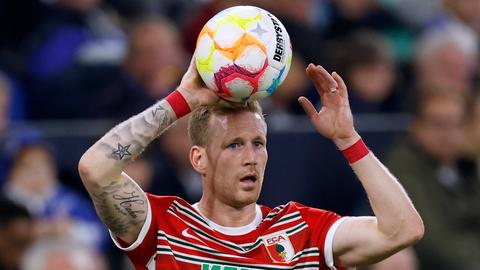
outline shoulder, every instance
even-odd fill
[[[183,199],[179,197],[175,196],[167,196],[157,195],[149,193],[145,193],[147,197],[149,203],[153,211],[168,211],[168,208],[169,209],[183,205],[187,207],[191,206]]]
[[[336,213],[332,211],[327,210],[313,207],[306,206],[300,203],[291,201],[287,204],[286,209],[287,213],[292,213],[296,212],[309,226],[315,226],[313,227],[322,226],[329,226],[342,217]]]
[[[261,206],[262,212],[265,219],[270,219],[275,220],[289,218],[301,218],[308,222],[311,220],[326,220],[331,219],[336,220],[340,218],[340,216],[334,212],[322,209],[306,206],[297,202],[291,201],[283,205],[280,205],[276,207],[271,209],[265,206]]]

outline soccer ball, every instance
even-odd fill
[[[213,89],[220,97],[232,102],[242,102],[264,98],[273,93],[286,77],[291,66],[292,54],[290,39],[285,27],[274,15],[260,8],[252,6],[237,6],[223,10],[210,19],[202,29],[197,40],[195,58],[197,70],[208,88]]]

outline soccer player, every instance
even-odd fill
[[[94,144],[82,157],[79,163],[79,172],[99,215],[110,231],[115,244],[125,251],[137,269],[219,270],[278,269],[343,269],[377,262],[422,239],[424,231],[422,220],[401,185],[367,148],[354,128],[346,87],[341,77],[336,73],[329,74],[324,68],[310,64],[306,71],[321,97],[322,108],[318,113],[309,100],[300,96],[299,101],[318,132],[333,141],[346,157],[366,191],[375,214],[373,217],[341,217],[332,212],[308,207],[293,202],[271,209],[256,203],[260,193],[267,159],[266,140],[267,127],[258,102],[248,102],[243,105],[230,105],[221,100],[210,90],[203,88],[193,61],[177,90],[151,107],[115,127]],[[132,179],[121,171],[174,121],[191,112],[189,131],[193,143],[189,155],[192,166],[202,176],[203,194],[198,203],[191,205],[180,198],[171,196],[160,196],[144,193]]]

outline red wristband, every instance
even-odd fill
[[[190,113],[191,110],[186,100],[185,99],[178,90],[175,90],[166,97],[167,103],[168,101],[170,105],[174,111],[178,119],[185,115],[189,113]]]
[[[365,156],[370,152],[368,148],[365,144],[363,140],[361,138],[351,146],[346,149],[341,151],[344,156],[348,161],[351,165]]]

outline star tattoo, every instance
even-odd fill
[[[118,160],[122,160],[125,156],[130,156],[132,155],[128,150],[131,145],[130,144],[125,146],[124,146],[119,143],[118,142],[117,150],[113,151],[111,156]]]

